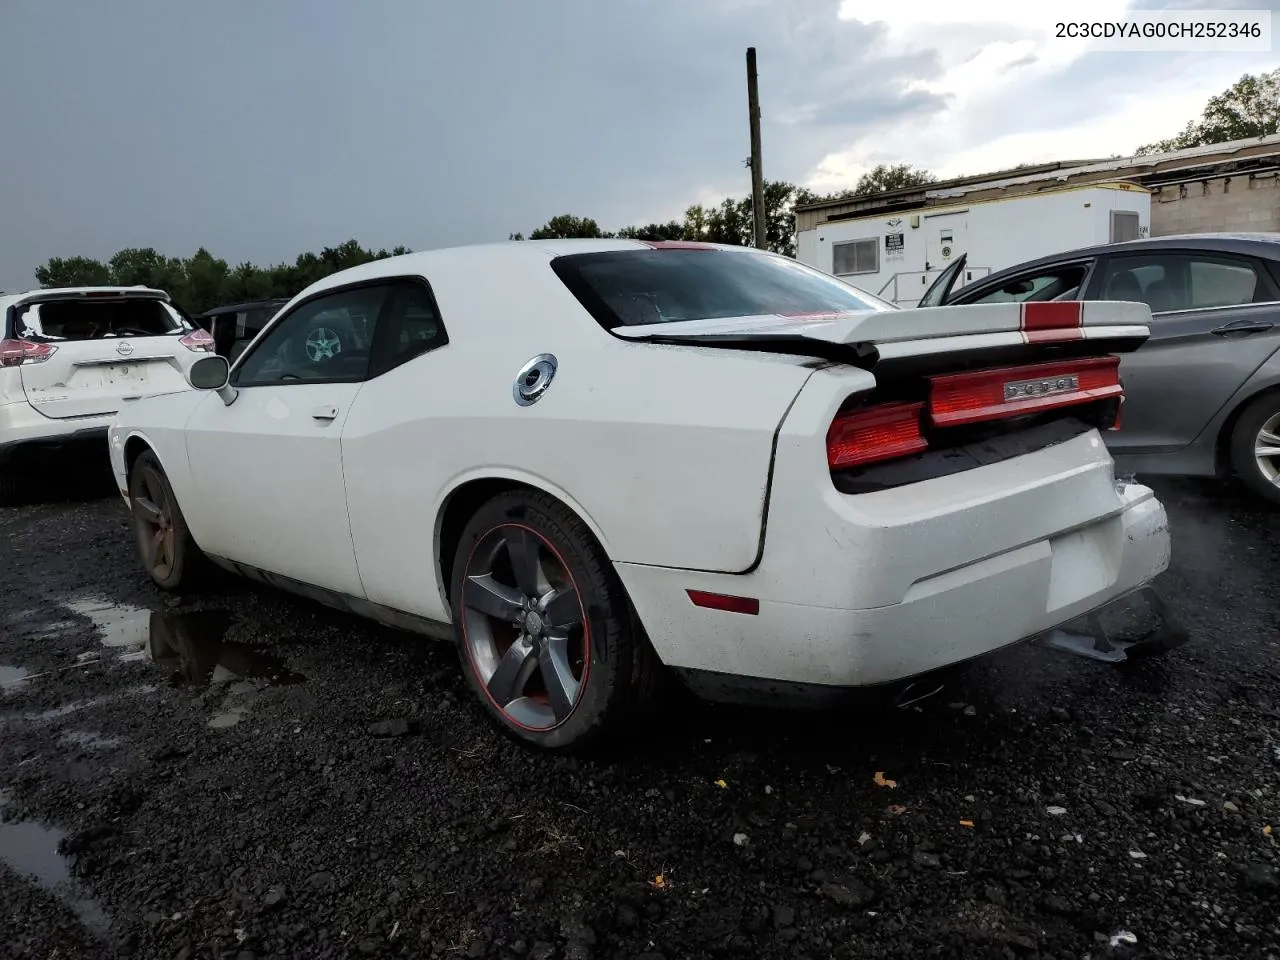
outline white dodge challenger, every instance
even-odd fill
[[[233,364],[213,355],[191,367],[191,390],[129,402],[110,428],[110,455],[149,576],[163,589],[188,587],[205,561],[398,627],[455,640],[463,671],[487,711],[514,736],[546,749],[586,745],[635,715],[665,667],[703,696],[724,699],[812,697],[905,683],[1045,632],[1141,588],[1167,567],[1171,550],[1165,511],[1148,487],[1117,480],[1099,432],[1118,428],[1123,394],[1116,355],[1142,345],[1150,316],[1145,304],[1052,302],[900,310],[790,259],[755,250],[686,243],[563,240],[459,247],[389,258],[328,276],[287,303]]]

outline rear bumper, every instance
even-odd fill
[[[772,510],[761,567],[749,575],[724,575],[629,564],[615,565],[660,657],[669,667],[783,683],[838,688],[888,684],[959,664],[1040,634],[1146,585],[1170,564],[1170,538],[1165,510],[1148,487],[1111,481],[1110,458],[1082,456],[1097,434],[1008,462],[970,471],[962,483],[951,478],[917,485],[911,506],[899,490],[896,515],[881,494],[846,499],[833,511],[818,511],[821,522],[778,524]],[[694,607],[688,589],[759,599],[757,616]],[[851,514],[877,503],[883,508],[856,521]],[[784,568],[772,560],[778,555],[788,559]]]
[[[105,445],[108,427],[113,417],[108,416],[59,420],[46,418],[23,401],[0,405],[0,464],[9,464],[29,456],[35,458],[61,453],[78,453],[100,444]]]

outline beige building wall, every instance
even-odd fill
[[[1268,174],[1254,179],[1245,176],[1212,179],[1207,181],[1162,187],[1159,193],[1153,193],[1151,203],[1151,236],[1194,233],[1219,232],[1280,232],[1280,178]]]

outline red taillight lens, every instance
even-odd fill
[[[0,367],[15,367],[23,364],[45,362],[58,348],[49,344],[17,339],[5,339],[0,341]]]
[[[827,453],[830,470],[842,469],[922,452],[928,445],[921,433],[921,416],[924,405],[920,403],[891,403],[854,411],[837,417],[830,426],[827,437]]]
[[[704,608],[750,615],[759,615],[759,600],[755,598],[748,598],[689,589],[687,594],[694,605]]]
[[[1124,394],[1119,375],[1119,357],[1107,356],[1080,360],[1055,362],[962,373],[933,377],[930,382],[930,419],[935,426],[946,427],[982,422],[1119,397]]]
[[[198,329],[181,338],[180,342],[190,350],[201,351],[212,351],[214,348],[214,338],[209,332],[203,329]]]

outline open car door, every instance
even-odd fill
[[[943,271],[926,291],[917,306],[922,307],[944,306],[960,273],[967,261],[967,253],[964,253],[952,264]]]

